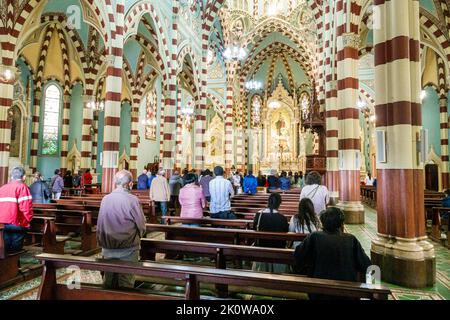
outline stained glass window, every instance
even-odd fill
[[[43,136],[42,155],[57,155],[58,151],[59,123],[60,113],[61,97],[61,93],[56,85],[49,85],[45,92],[44,120],[43,131]]]

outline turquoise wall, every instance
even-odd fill
[[[120,136],[119,151],[120,155],[122,155],[124,148],[126,153],[130,156],[131,129],[131,106],[129,102],[124,102],[126,103],[122,104],[121,110],[120,121]]]
[[[423,128],[428,129],[429,139],[429,147],[433,146],[436,153],[439,157],[441,153],[440,142],[440,124],[439,98],[435,89],[431,87],[426,87],[426,96],[422,102],[422,120]]]
[[[70,102],[70,118],[69,141],[69,151],[71,150],[76,139],[76,141],[78,150],[81,152],[82,129],[83,121],[83,87],[81,84],[77,84],[73,87]]]

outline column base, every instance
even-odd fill
[[[378,238],[372,241],[371,256],[372,264],[380,266],[381,272],[381,277],[383,281],[409,288],[421,288],[430,287],[434,285],[436,281],[436,262],[433,245],[427,241],[427,237],[411,239],[397,238],[378,235]]]
[[[365,222],[364,207],[359,201],[343,201],[338,203],[337,202],[336,208],[337,207],[343,211],[345,216],[345,220],[344,223],[347,224],[364,224]]]

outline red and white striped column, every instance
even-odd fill
[[[9,179],[9,173],[8,168],[9,164],[11,129],[11,124],[8,118],[8,110],[12,107],[14,87],[14,77],[9,81],[4,82],[0,80],[0,186],[7,183]],[[12,74],[16,74],[15,68],[8,66],[2,66],[2,69],[7,70]]]
[[[107,193],[111,192],[114,188],[114,176],[118,169],[120,131],[121,96],[122,86],[123,49],[124,6],[123,1],[118,0],[116,6],[115,15],[110,15],[110,19],[116,19],[112,27],[115,27],[115,32],[112,32],[112,36],[110,40],[109,49],[109,56],[111,60],[106,72],[106,91],[104,123],[104,130],[102,178],[102,192]]]
[[[178,18],[179,4],[175,0],[172,7],[173,16],[172,29],[172,48],[169,67],[170,69],[168,81],[168,90],[165,103],[164,112],[164,125],[162,167],[168,171],[169,171],[169,177],[175,165],[176,135],[176,112],[177,104],[176,106],[177,92],[177,64],[178,42]]]
[[[334,66],[335,62],[335,49],[333,31],[334,33],[333,15],[334,17],[334,9],[328,3],[325,8],[325,22],[324,26],[325,30],[324,46],[325,62],[324,68],[325,78],[325,93],[326,135],[326,151],[327,161],[326,184],[329,191],[331,204],[337,204],[339,196],[339,181],[338,142],[338,122],[336,101],[337,99],[337,93],[335,77],[335,70]]]
[[[225,116],[225,170],[226,174],[229,174],[234,161],[233,146],[234,139],[233,126],[233,82],[235,75],[237,67],[237,62],[226,62],[227,76],[226,101]]]
[[[361,164],[360,143],[360,134],[359,109],[357,105],[359,94],[358,65],[358,52],[360,39],[358,34],[353,32],[352,23],[348,24],[344,18],[354,14],[353,10],[357,10],[353,5],[351,8],[352,12],[348,15],[338,1],[337,6],[336,37],[337,55],[337,105],[338,129],[339,165],[339,201],[337,206],[344,211],[346,223],[355,224],[364,223],[364,208],[360,200],[360,170]]]
[[[423,163],[418,156],[418,148],[417,144],[422,125],[420,93],[421,89],[419,1],[403,0],[388,1],[384,0],[375,0],[374,3],[381,19],[380,25],[384,27],[374,30],[376,112],[376,130],[386,133],[386,162],[377,162],[377,236],[372,242],[371,250],[372,264],[380,266],[382,280],[407,287],[415,288],[432,286],[435,282],[436,272],[434,246],[427,241],[425,230]],[[398,19],[399,12],[402,18]]]
[[[63,96],[63,112],[62,125],[61,148],[60,154],[61,156],[61,162],[60,166],[63,173],[67,170],[67,159],[69,144],[70,114],[70,97],[71,99],[70,93],[66,91]]]
[[[176,140],[176,152],[175,167],[177,170],[181,170],[182,160],[182,130],[183,120],[181,112],[182,106],[182,99],[180,82],[178,79],[177,84],[177,119]]]
[[[92,143],[91,168],[92,167],[96,172],[97,164],[98,144],[98,127],[99,115],[99,111],[94,111],[93,116],[93,121],[94,135]]]
[[[134,178],[138,176],[137,160],[138,148],[138,132],[139,114],[140,98],[134,98],[133,103],[131,109],[131,130],[130,134],[131,138],[130,143],[130,171]]]
[[[441,57],[438,57],[437,64],[438,62],[438,74],[439,96],[440,118],[440,128],[441,150],[442,170],[441,174],[442,184],[442,190],[449,188],[449,156],[448,141],[449,143],[448,134],[448,111],[447,84],[445,76],[445,66],[444,62]]]
[[[86,96],[85,101],[86,101],[83,107],[83,123],[82,128],[81,151],[81,170],[85,170],[90,168],[91,164],[92,143],[92,139],[91,130],[93,123],[93,109],[87,107],[86,103],[89,101],[93,100],[93,96]]]
[[[37,163],[39,135],[39,127],[40,109],[40,105],[42,94],[41,87],[37,86],[35,89],[33,102],[32,125],[31,137],[30,156],[30,167],[33,171],[33,172],[37,170]]]

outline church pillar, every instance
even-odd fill
[[[34,94],[34,100],[33,104],[34,104],[32,112],[32,130],[31,137],[30,160],[30,168],[33,172],[37,170],[38,143],[39,135],[39,126],[40,110],[40,106],[42,95],[41,87],[36,86]]]
[[[8,110],[12,107],[14,91],[14,84],[16,80],[16,67],[4,66],[0,65],[0,69],[2,72],[0,79],[0,186],[7,183],[9,179],[9,168],[8,170],[10,153],[11,131],[11,124],[8,118]]]
[[[97,164],[98,144],[98,125],[99,115],[99,111],[94,111],[93,114],[93,125],[94,131],[93,129],[94,134],[92,144],[91,167],[97,172]]]
[[[115,16],[116,22],[116,31],[112,33],[112,38],[110,39],[109,48],[108,65],[106,73],[106,93],[104,117],[104,131],[103,154],[102,158],[103,162],[102,175],[102,192],[109,193],[114,189],[114,176],[118,170],[119,150],[121,101],[122,83],[123,53],[123,36],[124,14],[124,8],[123,4],[118,4]]]
[[[375,1],[376,8],[380,15],[382,28],[374,29],[375,56],[376,130],[384,132],[386,137],[386,146],[391,146],[386,151],[386,162],[377,162],[377,221],[378,231],[377,236],[372,242],[371,250],[372,264],[380,266],[382,280],[411,288],[431,286],[435,283],[436,267],[434,248],[427,240],[425,229],[423,164],[418,156],[418,146],[419,134],[422,127],[420,93],[421,89],[419,1],[397,0],[395,1]],[[402,13],[402,20],[398,19],[398,13]]]
[[[448,138],[448,112],[447,108],[448,104],[447,93],[447,82],[445,76],[445,64],[442,58],[438,56],[437,64],[438,62],[439,89],[439,93],[440,97],[439,101],[440,111],[440,126],[441,150],[442,170],[441,174],[442,184],[442,189],[446,189],[449,188],[449,161]]]
[[[237,67],[237,62],[226,62],[227,76],[226,104],[225,115],[225,170],[226,174],[229,174],[234,161],[233,148],[233,141],[234,137],[233,130],[233,82]]]
[[[61,148],[60,154],[61,158],[60,163],[61,170],[64,174],[67,169],[67,159],[69,144],[69,139],[70,117],[70,100],[71,96],[70,96],[69,92],[65,92],[63,96],[63,110],[62,125]]]
[[[93,109],[89,108],[87,105],[88,102],[93,101],[93,97],[89,96],[85,96],[85,104],[83,107],[83,123],[82,128],[81,151],[81,170],[85,170],[91,167],[91,163],[92,141],[91,129],[93,124]]]
[[[138,133],[139,111],[140,99],[136,98],[138,99],[133,99],[133,102],[131,110],[131,125],[130,138],[131,136],[130,145],[130,171],[135,179],[137,178],[138,174],[137,162],[138,142]]]
[[[450,187],[449,182],[449,166],[448,135],[448,114],[447,109],[448,101],[447,96],[441,96],[439,101],[440,109],[440,122],[441,144],[441,157],[443,169],[441,174],[442,176],[442,189],[446,189]]]
[[[325,48],[324,55],[325,64],[324,68],[325,78],[325,104],[326,126],[326,171],[326,184],[330,194],[330,204],[337,204],[339,196],[339,177],[338,154],[338,122],[336,104],[337,94],[335,76],[335,68],[334,35],[332,30],[334,30],[333,9],[328,2],[325,8],[325,33],[324,44]]]
[[[359,85],[358,76],[358,59],[359,35],[352,33],[342,33],[343,28],[338,25],[337,32],[337,115],[338,121],[339,173],[339,201],[337,206],[343,210],[345,214],[345,222],[352,224],[364,223],[364,208],[360,200],[360,138],[359,109],[357,106]]]
[[[183,154],[182,137],[182,131],[183,121],[181,112],[182,104],[181,88],[179,78],[177,81],[177,115],[176,120],[177,118],[176,135],[176,152],[175,167],[177,170],[181,170],[182,158]]]

